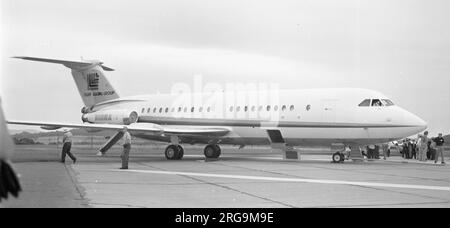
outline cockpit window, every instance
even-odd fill
[[[372,106],[383,106],[383,105],[380,99],[373,99],[372,102]]]
[[[359,106],[370,106],[370,101],[372,100],[368,99],[366,99],[360,103]]]
[[[383,104],[386,106],[393,106],[394,104],[391,100],[387,99],[382,99]]]
[[[359,106],[364,107],[362,106],[367,107],[372,106],[376,107],[387,106],[393,106],[394,104],[391,100],[387,99],[366,99],[360,103]]]

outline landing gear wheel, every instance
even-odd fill
[[[204,150],[204,154],[206,158],[218,158],[221,154],[221,150],[219,146],[215,144],[216,145],[207,145]]]
[[[177,148],[178,146],[178,150],[179,152],[176,160],[181,160],[183,158],[184,154],[184,150],[182,146],[178,145]]]
[[[221,149],[219,145],[216,144],[214,145],[215,149],[215,153],[214,158],[219,158],[221,154]]]
[[[343,157],[341,153],[339,152],[337,152],[332,155],[332,160],[334,163],[338,163],[341,162]]]
[[[344,162],[345,160],[345,155],[342,153],[340,153],[340,158],[341,156],[340,162]]]
[[[182,147],[178,145],[170,145],[166,148],[165,153],[165,157],[169,160],[178,160],[182,158],[184,154],[184,151]]]

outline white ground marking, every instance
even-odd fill
[[[266,177],[262,176],[256,176],[234,175],[218,174],[198,173],[184,172],[164,171],[142,170],[109,170],[116,172],[123,172],[146,173],[150,174],[173,175],[193,176],[202,177],[208,177],[223,178],[234,179],[257,180],[269,181],[284,182],[299,182],[308,183],[327,184],[350,185],[359,186],[376,187],[397,188],[412,189],[433,190],[446,191],[450,191],[450,186],[434,186],[420,185],[398,184],[387,183],[367,182],[342,181],[338,180],[329,180],[313,179],[291,178]]]

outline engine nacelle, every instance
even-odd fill
[[[136,111],[120,110],[103,110],[105,111],[100,111],[84,114],[83,113],[82,118],[83,122],[95,123],[110,124],[123,124],[128,125],[134,123],[136,123],[138,119],[138,115]]]

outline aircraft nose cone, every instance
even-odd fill
[[[422,119],[414,114],[410,113],[408,113],[408,122],[412,125],[416,127],[418,132],[425,131],[423,130],[427,129],[427,123]]]

